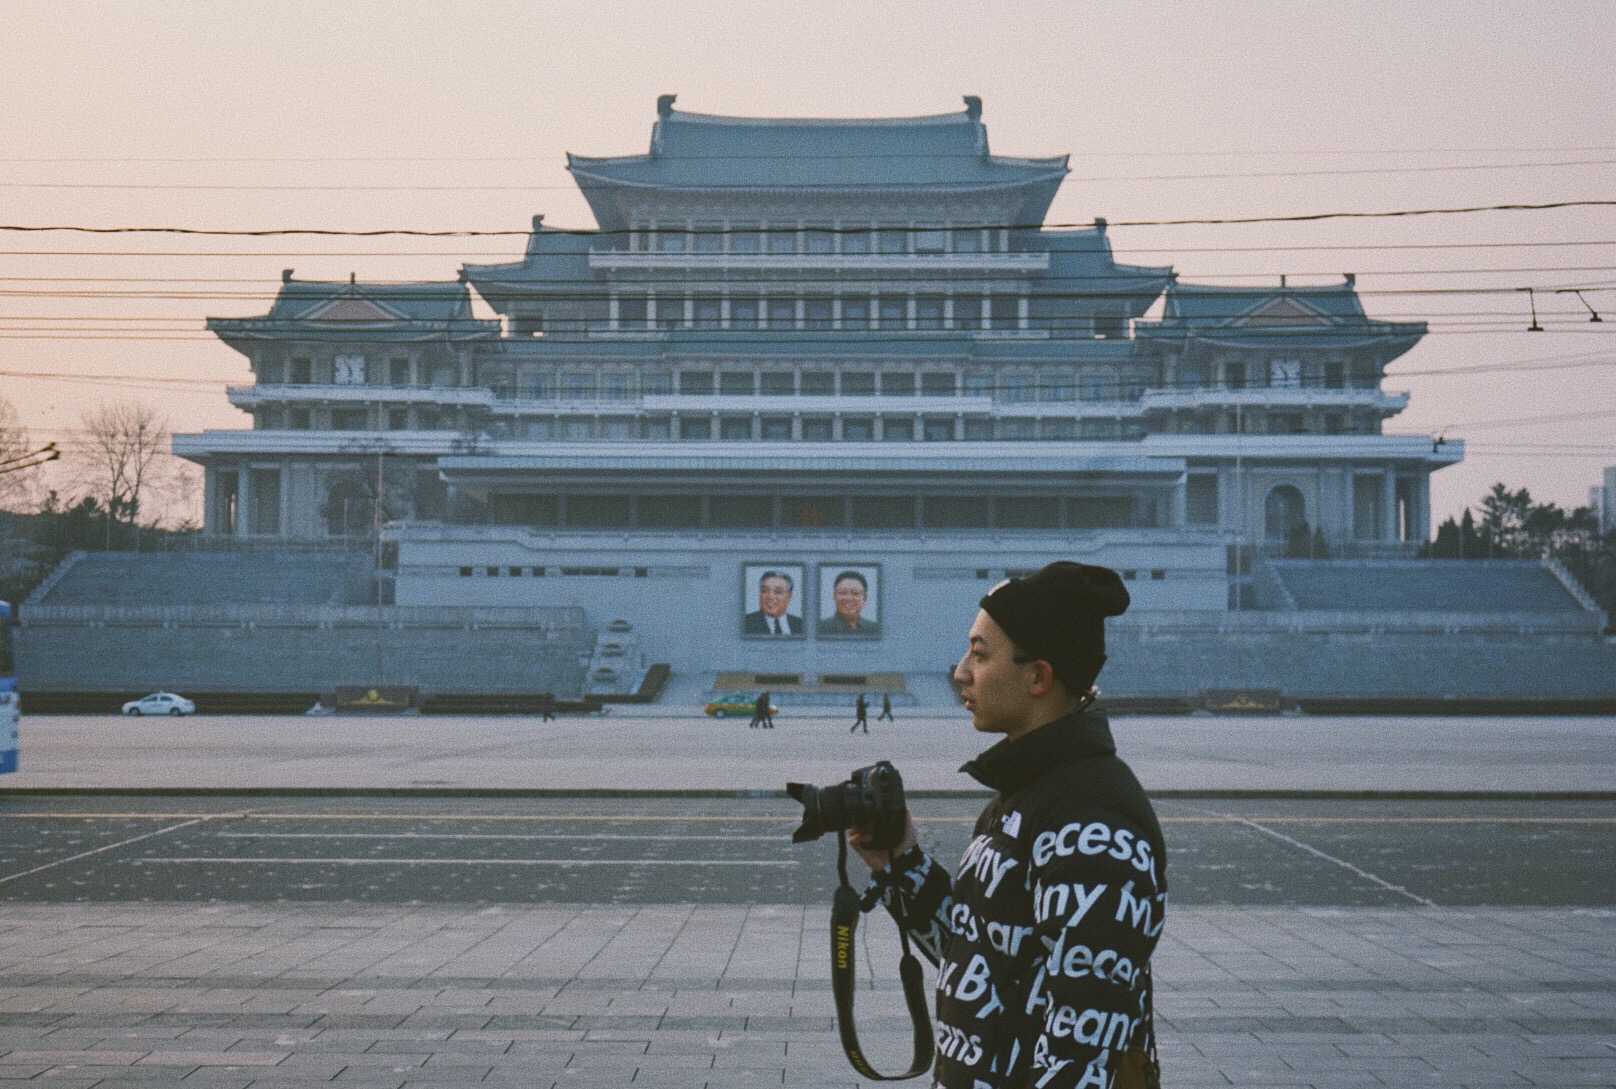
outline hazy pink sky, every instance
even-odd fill
[[[1245,216],[1616,198],[1616,9],[1606,2],[1090,3],[695,3],[95,2],[6,2],[0,36],[0,222],[23,225],[523,229],[534,212],[561,226],[593,225],[564,168],[564,153],[617,154],[643,151],[661,92],[691,111],[754,116],[894,116],[957,111],[963,94],[979,94],[996,152],[1072,156],[1072,173],[1050,215],[1054,222]],[[1373,316],[1430,320],[1432,335],[1394,366],[1385,387],[1412,392],[1411,408],[1387,429],[1467,438],[1467,463],[1436,474],[1433,509],[1440,519],[1502,480],[1566,505],[1582,505],[1602,466],[1616,464],[1616,207],[1296,225],[1112,228],[1120,260],[1174,265],[1184,280],[1218,283],[1331,280],[1352,270]],[[202,330],[205,317],[263,313],[285,266],[304,278],[453,279],[460,262],[512,257],[521,240],[216,239],[0,233],[0,393],[17,404],[36,439],[75,448],[78,413],[98,401],[136,396],[165,408],[178,432],[247,425],[223,391],[249,379],[244,360]],[[1471,291],[1534,286],[1546,333],[1527,333],[1525,295]],[[1595,325],[1567,287],[1578,287],[1610,320]],[[1233,252],[1268,245],[1384,248]],[[1484,365],[1501,369],[1453,376],[1423,373]],[[17,372],[59,372],[78,381],[19,377]]]

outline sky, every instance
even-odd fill
[[[1326,283],[1352,271],[1371,316],[1430,322],[1430,335],[1391,367],[1384,388],[1410,392],[1410,406],[1386,431],[1466,439],[1467,460],[1432,477],[1436,521],[1473,503],[1497,480],[1568,507],[1582,505],[1616,449],[1616,207],[1208,226],[1128,226],[1157,219],[1257,217],[1616,199],[1616,10],[1609,2],[1382,2],[935,2],[659,3],[376,0],[245,2],[3,0],[0,57],[0,223],[16,226],[524,230],[538,212],[553,226],[594,226],[564,167],[566,154],[630,154],[646,149],[657,95],[675,92],[681,110],[742,116],[871,117],[958,112],[962,95],[981,95],[993,151],[1013,155],[1071,155],[1071,173],[1049,213],[1052,224],[1106,219],[1119,261],[1175,267],[1183,281],[1223,284]],[[177,433],[248,426],[224,390],[251,382],[245,360],[205,331],[206,317],[263,314],[286,267],[302,278],[453,279],[461,263],[515,259],[522,239],[283,239],[0,231],[0,393],[17,407],[34,441],[57,441],[71,459],[84,444],[79,415],[97,403],[139,398],[163,411]],[[1528,332],[1530,286],[1543,332]]]

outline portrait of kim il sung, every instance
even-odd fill
[[[880,568],[878,564],[833,563],[818,565],[818,617],[815,634],[821,638],[875,639],[881,636],[880,597]]]
[[[806,565],[799,563],[747,563],[742,567],[742,636],[761,638],[803,638],[807,632],[804,609]]]

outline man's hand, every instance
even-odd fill
[[[918,840],[917,827],[911,814],[906,814],[906,827],[903,835],[896,847],[890,850],[880,850],[869,848],[867,835],[862,829],[850,828],[847,835],[847,842],[873,872],[885,869],[891,864],[892,860],[917,846]]]

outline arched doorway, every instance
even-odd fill
[[[1270,546],[1288,545],[1298,537],[1305,537],[1308,530],[1304,498],[1298,489],[1292,485],[1282,484],[1271,489],[1265,500],[1264,538]]]

